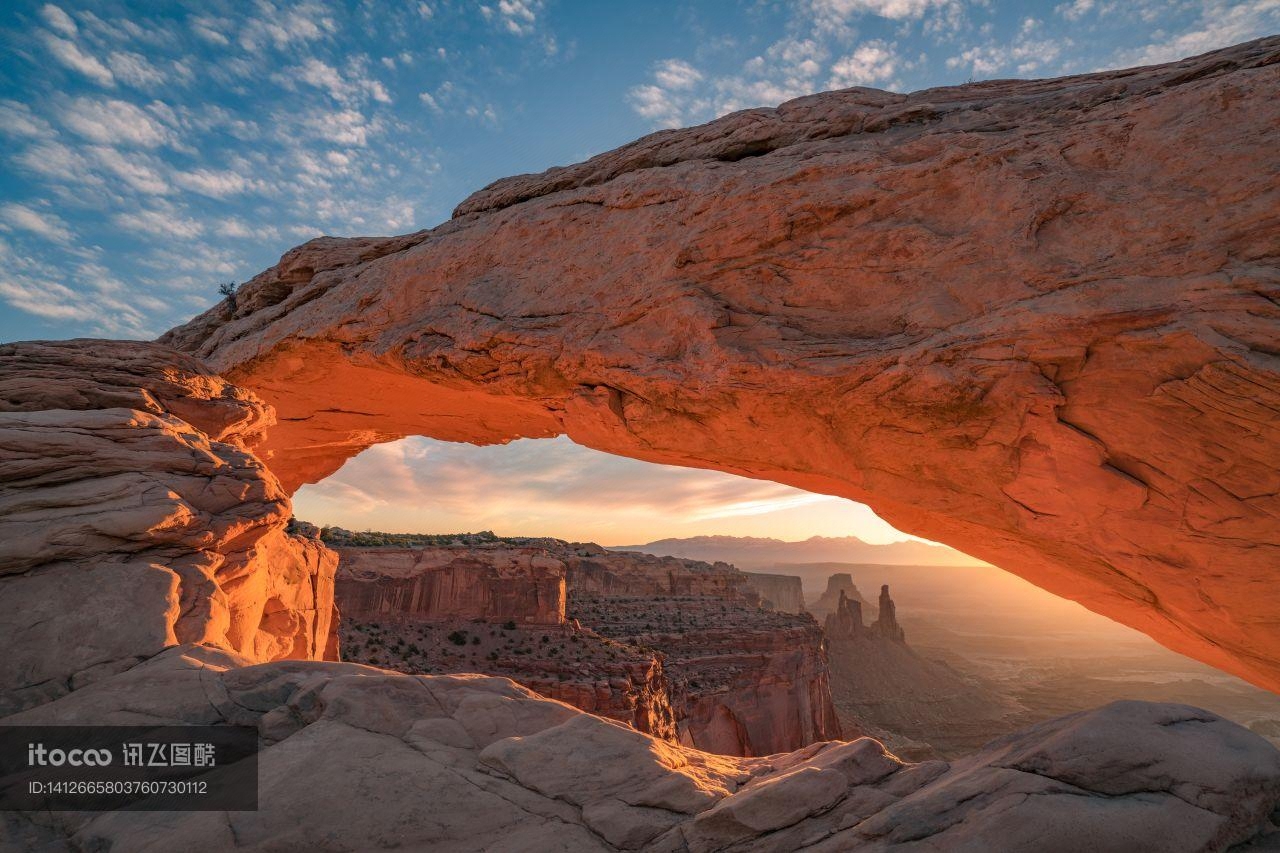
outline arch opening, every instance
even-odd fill
[[[294,496],[294,514],[323,528],[322,538],[341,555],[337,588],[342,658],[411,673],[483,672],[508,676],[540,692],[705,750],[748,755],[795,748],[835,732],[818,709],[826,702],[845,736],[871,733],[903,756],[919,759],[965,755],[993,738],[1042,720],[1127,697],[1203,706],[1280,743],[1280,698],[1160,646],[1150,638],[963,553],[899,533],[862,504],[725,473],[640,462],[587,449],[563,437],[483,447],[414,437],[373,446]],[[730,564],[753,579],[754,599],[720,587],[609,588],[590,572],[603,570],[596,548]],[[872,629],[858,638],[830,633],[815,642],[791,616],[804,609],[821,625],[832,612],[831,591],[845,582],[862,603]],[[506,573],[501,594],[483,585],[530,553],[565,562],[564,622],[586,629],[576,636],[547,614],[547,589],[526,570]],[[874,593],[884,583],[892,589],[906,643],[876,643]],[[710,690],[705,661],[748,649],[768,662]],[[744,632],[741,650],[706,639],[727,629]],[[783,578],[798,591],[799,606],[781,603]],[[798,664],[780,689],[777,663]],[[652,566],[619,564],[612,571],[644,574]]]

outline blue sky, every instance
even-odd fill
[[[556,0],[306,2],[27,3],[8,0],[0,21],[0,341],[81,336],[150,338],[212,305],[219,282],[244,280],[274,263],[285,250],[314,236],[406,233],[440,223],[472,191],[499,177],[574,162],[652,131],[831,88],[865,85],[904,91],[996,77],[1041,77],[1169,60],[1280,31],[1280,0],[1068,0],[1022,3],[993,0],[820,0],[621,3]],[[370,449],[339,473],[297,495],[298,514],[348,526],[404,530],[480,529],[626,542],[668,535],[746,533],[793,538],[854,533],[876,542],[903,537],[859,504],[716,473],[665,468],[590,452],[561,439],[476,449],[417,438]]]
[[[1045,76],[1175,58],[1280,30],[1280,0],[1001,3],[992,0],[829,0],[620,3],[525,0],[336,3],[210,2],[194,3],[6,3],[0,21],[5,49],[0,64],[0,340],[87,335],[149,338],[210,305],[220,281],[246,279],[275,261],[284,250],[313,236],[406,232],[437,224],[470,192],[497,177],[579,160],[662,126],[700,122],[737,108],[770,104],[813,91],[857,84],[905,90],[999,76]]]

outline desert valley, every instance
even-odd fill
[[[411,99],[424,115],[457,115],[498,134],[494,105],[456,101],[502,53],[486,46],[468,66],[454,45],[290,66],[289,52],[342,45],[345,26],[497,35],[537,46],[538,57],[496,75],[512,87],[568,70],[586,86],[578,54],[609,43],[623,69],[653,15],[582,7],[563,44],[548,27],[555,4],[509,0],[493,5],[345,9],[310,3],[156,13],[148,25],[228,52],[199,108],[126,101],[184,67],[131,9],[21,8],[16,95],[0,104],[24,181],[87,168],[84,190],[0,205],[1,300],[73,334],[4,334],[0,365],[0,851],[806,851],[1187,853],[1280,850],[1280,99],[1280,37],[1257,32],[1280,14],[1250,1],[1220,12],[1232,25],[1172,41],[1173,56],[1116,51],[1118,70],[1054,65],[1041,18],[1012,19],[1021,65],[973,46],[944,67],[976,78],[897,93],[930,63],[898,46],[991,35],[1002,4],[831,2],[743,10],[736,37],[698,35],[697,63],[665,59],[628,96],[636,114],[663,127],[574,164],[498,179],[465,197],[441,224],[392,237],[328,237],[286,227],[284,192],[256,211],[257,239],[309,235],[266,270],[181,309],[108,282],[103,246],[81,247],[59,204],[115,209],[106,171],[156,198],[145,229],[183,239],[179,186],[213,200],[263,191],[278,162],[301,161],[300,206],[366,223],[318,173],[345,169],[372,138],[406,131],[409,113],[377,113],[402,95],[378,83],[437,62],[459,73]],[[328,138],[325,156],[276,153],[269,126],[312,89],[370,124]],[[241,149],[232,164],[263,183],[229,191],[202,165],[170,173],[161,156],[199,157],[184,139],[225,131]],[[741,73],[796,58],[788,87],[737,89],[708,63],[746,43],[757,56]],[[78,292],[21,240],[38,232],[95,278],[83,313],[42,302]],[[1124,13],[1081,1],[1043,10],[1083,44],[1094,19]],[[406,178],[389,143],[384,175],[360,185],[389,207]],[[285,94],[253,122],[235,111],[275,85]],[[38,111],[39,63],[58,70],[48,116]],[[171,328],[93,325],[112,310],[130,324],[148,312]],[[177,272],[193,249],[172,249],[147,268]],[[100,110],[69,81],[115,92]],[[251,240],[256,230],[223,217],[217,233]],[[695,3],[672,19],[711,27]],[[113,160],[110,137],[147,154]],[[515,114],[541,115],[532,89]],[[781,25],[786,40],[753,45]]]

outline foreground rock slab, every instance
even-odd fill
[[[1280,357],[1280,273],[1277,269],[1280,151],[1280,36],[1165,65],[1042,81],[994,81],[905,95],[855,88],[734,114],[700,127],[658,133],[578,165],[502,180],[474,195],[440,228],[396,238],[318,239],[292,250],[236,296],[164,337],[278,409],[260,451],[288,490],[324,477],[366,446],[412,434],[483,443],[566,434],[583,445],[649,461],[718,469],[866,502],[897,528],[951,545],[1142,631],[1174,649],[1273,689],[1280,689],[1280,597],[1270,593],[1280,552]]]
[[[872,739],[815,744],[797,752],[758,758],[730,758],[681,747],[538,696],[503,678],[480,676],[408,676],[353,664],[294,661],[252,665],[244,657],[207,647],[183,646],[44,706],[4,719],[3,723],[222,723],[257,726],[263,741],[258,812],[7,813],[3,840],[17,849],[168,851],[176,850],[331,851],[386,849],[453,851],[655,851],[902,850],[1158,853],[1222,850],[1274,829],[1268,818],[1280,800],[1280,753],[1251,731],[1187,706],[1125,702],[1051,721],[997,741],[957,763],[904,764]]]

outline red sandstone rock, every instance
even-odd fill
[[[905,634],[898,622],[896,616],[896,607],[889,593],[889,588],[886,584],[881,586],[877,618],[871,627],[872,631],[889,640],[900,643],[905,642]]]
[[[256,661],[322,657],[332,628],[334,555],[317,542],[285,534],[289,497],[246,446],[273,418],[272,410],[253,395],[212,374],[188,356],[154,344],[85,340],[0,345],[0,631],[5,651],[0,657],[0,714],[32,705],[118,672],[178,642],[204,642],[236,651]]]
[[[449,548],[339,547],[340,562],[337,583],[342,610],[354,618],[400,616],[431,620],[476,618],[536,625],[561,625],[565,619],[565,563],[540,548],[497,547],[480,550]]]
[[[745,572],[748,586],[758,594],[764,607],[786,613],[798,613],[805,612],[802,584],[801,578],[797,576],[752,572]]]
[[[824,625],[824,632],[827,638],[831,640],[856,638],[866,633],[866,627],[863,621],[861,602],[855,599],[849,599],[845,592],[841,588],[835,610],[827,615]]]
[[[854,583],[850,573],[832,573],[828,578],[827,586],[822,595],[808,605],[808,609],[818,618],[822,618],[839,611],[841,599],[846,598],[858,606],[859,611],[870,606]]]
[[[503,542],[411,547],[341,547],[336,598],[344,615],[343,658],[413,673],[477,671],[508,676],[535,690],[589,712],[627,722],[639,730],[713,752],[745,756],[782,752],[841,735],[831,698],[822,635],[814,620],[763,611],[744,574],[729,565],[606,550],[595,544],[545,539],[516,539]],[[565,622],[566,584],[576,617],[567,631],[533,629]]]
[[[577,166],[503,180],[472,196],[444,226],[402,238],[311,241],[244,286],[234,317],[221,305],[163,337],[271,403],[282,415],[262,449],[288,489],[322,478],[369,444],[417,434],[482,443],[563,434],[596,449],[656,462],[715,468],[866,502],[897,528],[957,547],[1147,633],[1173,648],[1272,688],[1280,688],[1280,597],[1269,594],[1280,547],[1280,371],[1275,350],[1280,282],[1276,269],[1280,107],[1280,38],[1272,37],[1168,65],[1042,81],[995,81],[902,95],[855,88],[734,114],[698,128],[661,132]]]

